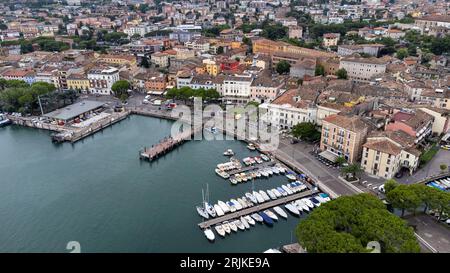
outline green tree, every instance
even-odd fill
[[[149,68],[150,66],[149,61],[148,63],[148,59],[147,57],[143,57],[140,64],[142,67]]]
[[[303,122],[297,124],[292,127],[292,132],[291,132],[294,137],[304,139],[310,141],[317,140],[315,139],[320,138],[320,133],[316,128],[316,127],[313,123],[309,122]]]
[[[392,206],[396,208],[401,209],[402,213],[401,214],[402,218],[404,216],[405,210],[410,210],[414,212],[420,205],[421,201],[419,197],[416,192],[406,185],[398,185],[395,189],[391,190],[386,196],[388,202],[392,204]]]
[[[341,169],[341,174],[346,176],[348,179],[348,174],[350,174],[354,177],[359,177],[360,175],[363,171],[361,168],[362,167],[358,164],[354,163],[355,164],[351,164]]]
[[[343,68],[339,69],[336,72],[336,76],[340,79],[346,79],[348,78],[347,71]]]
[[[440,167],[441,172],[446,172],[448,168],[449,167],[445,164],[441,164]]]
[[[381,251],[386,253],[405,252],[419,252],[420,249],[413,231],[404,220],[387,211],[384,204],[377,198],[369,194],[360,194],[351,196],[343,196],[322,205],[316,209],[305,219],[300,222],[296,229],[296,235],[300,244],[310,253],[325,253],[329,252],[340,253],[369,252],[366,248],[367,244],[372,241],[376,241],[380,243]]]
[[[436,205],[439,198],[440,191],[434,188],[426,186],[422,184],[415,184],[408,186],[412,189],[411,190],[415,192],[424,207],[424,211],[422,212],[426,213],[428,209]]]
[[[315,76],[324,76],[325,74],[325,70],[323,65],[319,64],[318,63],[315,69]]]
[[[112,86],[111,89],[114,93],[115,96],[123,101],[125,101],[128,97],[128,90],[130,89],[131,85],[128,81],[124,80],[118,80],[120,81],[116,81]]]
[[[398,185],[397,181],[394,179],[390,179],[386,180],[386,181],[384,185],[385,194],[388,194],[391,190],[395,189]]]
[[[336,163],[340,166],[341,166],[346,163],[347,163],[347,161],[344,157],[340,156],[336,158],[335,163]]]
[[[408,49],[404,48],[400,48],[402,49],[397,50],[396,55],[397,58],[401,60],[402,60],[407,57],[408,57]]]
[[[219,54],[223,54],[224,53],[224,49],[223,46],[218,46],[220,47],[217,47],[216,53]]]
[[[276,66],[276,69],[277,73],[281,74],[285,74],[289,73],[291,65],[287,61],[283,60],[279,62],[278,62]]]

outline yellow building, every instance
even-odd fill
[[[89,89],[90,85],[89,81],[85,75],[77,74],[71,74],[67,79],[67,88],[69,89],[87,92]]]
[[[220,72],[220,65],[215,62],[214,60],[206,59],[204,61],[203,59],[203,64],[204,64],[206,68],[206,72],[210,75],[213,76],[217,76]]]
[[[110,64],[127,65],[131,65],[129,66],[136,65],[136,59],[134,56],[130,55],[125,55],[121,54],[117,55],[105,54],[101,54],[98,59],[103,62]]]

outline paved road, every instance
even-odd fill
[[[406,219],[411,225],[415,226],[415,231],[421,245],[427,251],[431,252],[450,253],[450,231],[449,227],[443,226],[446,224],[438,223],[433,216],[423,214],[409,217]]]
[[[279,150],[283,151],[287,155],[295,159],[298,163],[311,172],[320,182],[324,184],[333,191],[337,194],[342,195],[350,195],[360,193],[362,192],[356,188],[356,187],[348,183],[343,181],[338,178],[339,174],[339,170],[332,168],[326,166],[321,163],[313,156],[308,152],[312,150],[312,146],[308,144],[300,143],[294,144],[290,144],[288,139],[280,139],[280,143]]]

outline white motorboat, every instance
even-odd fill
[[[317,196],[319,196],[327,202],[331,201],[331,199],[328,194],[324,193],[321,193]],[[449,184],[450,186],[450,181]]]
[[[251,216],[248,215],[244,216],[245,220],[251,225],[252,225],[252,226],[256,224],[255,220],[251,217]]]
[[[264,200],[265,201],[269,201],[271,199],[265,191],[261,190],[257,193],[259,193],[261,195]]]
[[[321,203],[326,203],[327,201],[319,195],[315,196],[314,198]]]
[[[270,175],[274,174],[273,173],[271,169],[270,168],[267,168],[263,170]]]
[[[294,193],[285,185],[283,185],[281,186],[284,191],[286,191],[288,195],[290,195]]]
[[[313,207],[314,209],[314,205],[312,201],[311,201],[307,198],[303,198],[300,200],[304,202],[302,203],[305,203],[308,207],[312,209]]]
[[[206,236],[209,241],[213,241],[215,240],[215,236],[212,230],[208,228],[207,227],[204,231],[205,236]]]
[[[233,202],[229,201],[226,202],[226,203],[230,209],[231,212],[235,212],[237,210]]]
[[[287,170],[283,167],[279,166],[278,168],[280,173],[284,174],[286,171]]]
[[[217,168],[215,170],[216,174],[225,179],[228,179],[229,178],[229,174],[224,171]]]
[[[260,223],[262,223],[264,221],[262,217],[258,214],[257,213],[253,213],[251,216],[254,220]]]
[[[217,203],[225,214],[229,212],[230,212],[230,210],[229,206],[222,201],[219,200],[218,203]]]
[[[241,198],[237,198],[237,200],[243,209],[247,208],[248,206],[246,202]]]
[[[268,191],[267,189],[267,193],[272,200],[273,200],[277,199],[276,195],[272,192],[273,191],[269,189]]]
[[[209,218],[209,216],[205,209],[203,207],[197,206],[196,205],[196,209],[199,215],[204,218],[207,219]]]
[[[243,198],[242,196],[242,200],[247,204],[247,207],[251,207],[255,204],[249,200],[249,199],[244,196]]]
[[[259,178],[263,175],[259,172],[261,171],[256,171],[255,173],[257,178]]]
[[[252,203],[257,204],[258,202],[258,201],[254,195],[250,193],[245,193],[245,197],[249,199]]]
[[[285,207],[288,211],[297,216],[301,215],[300,214],[300,213],[296,206],[293,205],[289,203],[285,205]]]
[[[269,210],[264,210],[264,213],[271,218],[276,221],[278,221],[278,217],[273,212]]]
[[[250,142],[247,146],[248,149],[252,151],[256,150],[256,146],[253,144],[251,143]]]
[[[274,174],[279,174],[280,173],[278,168],[276,167],[272,167],[271,169]]]
[[[218,224],[215,227],[216,232],[220,235],[220,236],[225,237],[226,233],[222,225]]]
[[[289,194],[281,187],[277,187],[276,190],[280,192],[282,195],[282,196],[286,196]]]
[[[242,216],[240,218],[241,223],[244,225],[245,229],[249,229],[250,227],[250,226],[246,219]]]
[[[234,199],[230,199],[230,200],[234,205],[236,209],[236,210],[240,210],[242,209],[242,205],[236,200]]]
[[[214,206],[214,210],[216,211],[217,216],[223,216],[224,214],[223,210],[221,209],[219,205],[215,204]]]
[[[233,222],[238,228],[238,229],[243,230],[245,230],[245,227],[243,223],[238,219]]]
[[[271,159],[269,157],[264,154],[260,154],[261,159],[263,159],[264,161],[268,161]]]
[[[296,180],[296,176],[293,174],[287,174],[286,177],[290,180],[295,181]]]
[[[279,191],[275,189],[271,189],[272,193],[278,198],[280,198],[282,195]]]
[[[238,228],[234,222],[230,222],[228,223],[232,231],[237,232]]]
[[[269,173],[265,170],[260,170],[261,175],[265,177],[269,177]]]
[[[234,178],[231,178],[229,179],[231,184],[235,185],[239,182]]]
[[[212,217],[216,217],[216,212],[213,206],[207,202],[204,202],[204,207],[207,213]]]
[[[233,150],[232,149],[228,149],[222,154],[225,156],[233,156],[234,154]]]
[[[261,157],[257,156],[253,158],[255,159],[253,160],[257,161],[255,162],[259,164],[263,163],[263,161]]]
[[[11,124],[11,120],[6,117],[8,116],[4,115],[6,114],[0,113],[0,127],[1,127]]]
[[[297,200],[298,201],[295,201],[296,206],[297,204],[297,208],[301,209],[302,211],[309,212],[310,210],[310,208],[301,200]]]
[[[252,193],[254,197],[255,197],[259,204],[260,203],[264,203],[265,201],[264,199],[258,192],[254,191]]]
[[[231,233],[231,228],[228,221],[224,221],[222,224],[222,226],[226,233],[229,234]]]
[[[286,213],[281,207],[277,206],[273,207],[273,209],[277,214],[286,219],[287,219],[288,215]]]

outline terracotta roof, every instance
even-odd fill
[[[325,118],[324,121],[328,122],[337,126],[353,132],[363,132],[363,131],[368,129],[370,127],[364,122],[363,122],[361,118],[357,116],[350,116],[342,115],[336,114],[338,115],[332,115]]]
[[[384,153],[386,153],[392,155],[396,155],[400,154],[401,150],[401,148],[393,143],[387,139],[377,139],[375,140],[368,140],[363,146],[363,147]]]

